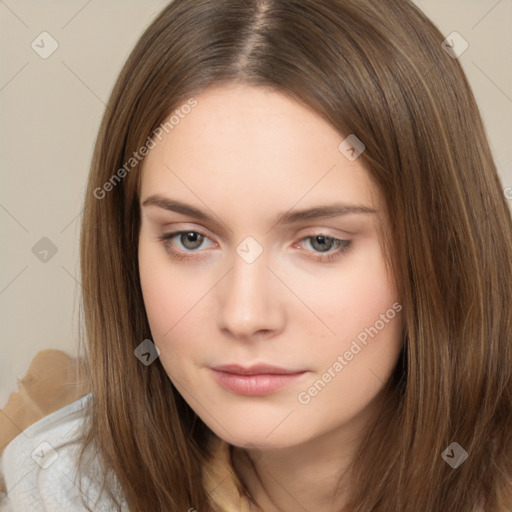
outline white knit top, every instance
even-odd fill
[[[44,417],[27,428],[7,445],[0,461],[0,467],[6,483],[7,493],[0,502],[0,512],[85,512],[89,510],[83,505],[82,498],[94,512],[112,512],[115,508],[113,503],[103,494],[99,497],[99,487],[91,482],[87,476],[83,477],[82,484],[84,492],[82,496],[78,488],[76,461],[80,444],[76,443],[65,446],[61,446],[80,437],[85,418],[84,412],[93,394],[88,394],[74,402]],[[99,474],[100,466],[93,463],[89,471]],[[123,511],[129,510],[123,505]]]

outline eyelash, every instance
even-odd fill
[[[333,251],[323,253],[321,252],[315,252],[321,256],[306,256],[309,258],[321,262],[329,262],[339,258],[348,251],[353,241],[343,240],[330,236],[319,233],[302,238],[299,242],[301,242],[319,237],[323,237],[333,242],[334,247],[338,248]],[[183,230],[162,235],[158,239],[165,249],[175,260],[194,259],[200,257],[197,253],[199,250],[184,252],[177,251],[170,246],[173,239],[184,234],[192,233],[197,234],[205,238],[209,238],[207,236],[199,231],[193,230]]]

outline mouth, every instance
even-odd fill
[[[299,370],[283,368],[270,365],[255,365],[250,367],[246,367],[238,365],[223,365],[210,368],[217,383],[222,387],[236,394],[251,396],[261,396],[270,394],[279,391],[292,383],[307,373],[307,370]]]
[[[306,370],[300,370],[288,369],[266,364],[259,364],[246,367],[236,364],[230,364],[226,365],[222,365],[211,367],[214,371],[215,370],[238,375],[260,375],[264,374],[281,375],[290,375],[304,372]]]

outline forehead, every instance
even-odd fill
[[[197,106],[180,120],[149,153],[144,162],[141,186],[141,198],[154,194],[167,194],[196,202],[199,198],[219,209],[228,209],[237,205],[254,212],[260,207],[277,209],[290,208],[299,203],[303,207],[324,201],[365,202],[368,206],[379,209],[379,197],[361,160],[350,161],[338,148],[345,137],[313,111],[278,92],[260,87],[241,85],[229,85],[209,89],[196,96]]]

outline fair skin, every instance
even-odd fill
[[[160,348],[160,360],[170,379],[196,413],[218,437],[237,447],[252,446],[247,452],[255,462],[257,475],[246,462],[236,468],[265,512],[308,510],[335,512],[344,500],[343,492],[332,501],[335,485],[349,465],[358,440],[376,413],[379,394],[396,364],[401,347],[402,327],[396,288],[385,267],[383,248],[376,229],[379,219],[387,227],[386,208],[360,158],[352,162],[337,148],[345,138],[314,112],[276,91],[240,85],[213,87],[196,96],[198,104],[145,158],[141,182],[141,220],[139,255],[141,285],[154,343]],[[211,367],[224,364],[269,364],[300,373],[278,390],[258,395],[241,394],[220,385]],[[278,215],[337,203],[363,206],[375,213],[349,213],[277,223]],[[199,219],[188,212],[174,212],[153,200],[157,196],[190,205],[211,217]],[[374,334],[349,355],[357,336],[375,326]],[[193,233],[161,241],[159,237],[181,231]],[[241,257],[262,249],[255,261]],[[254,241],[240,245],[249,235]]]

